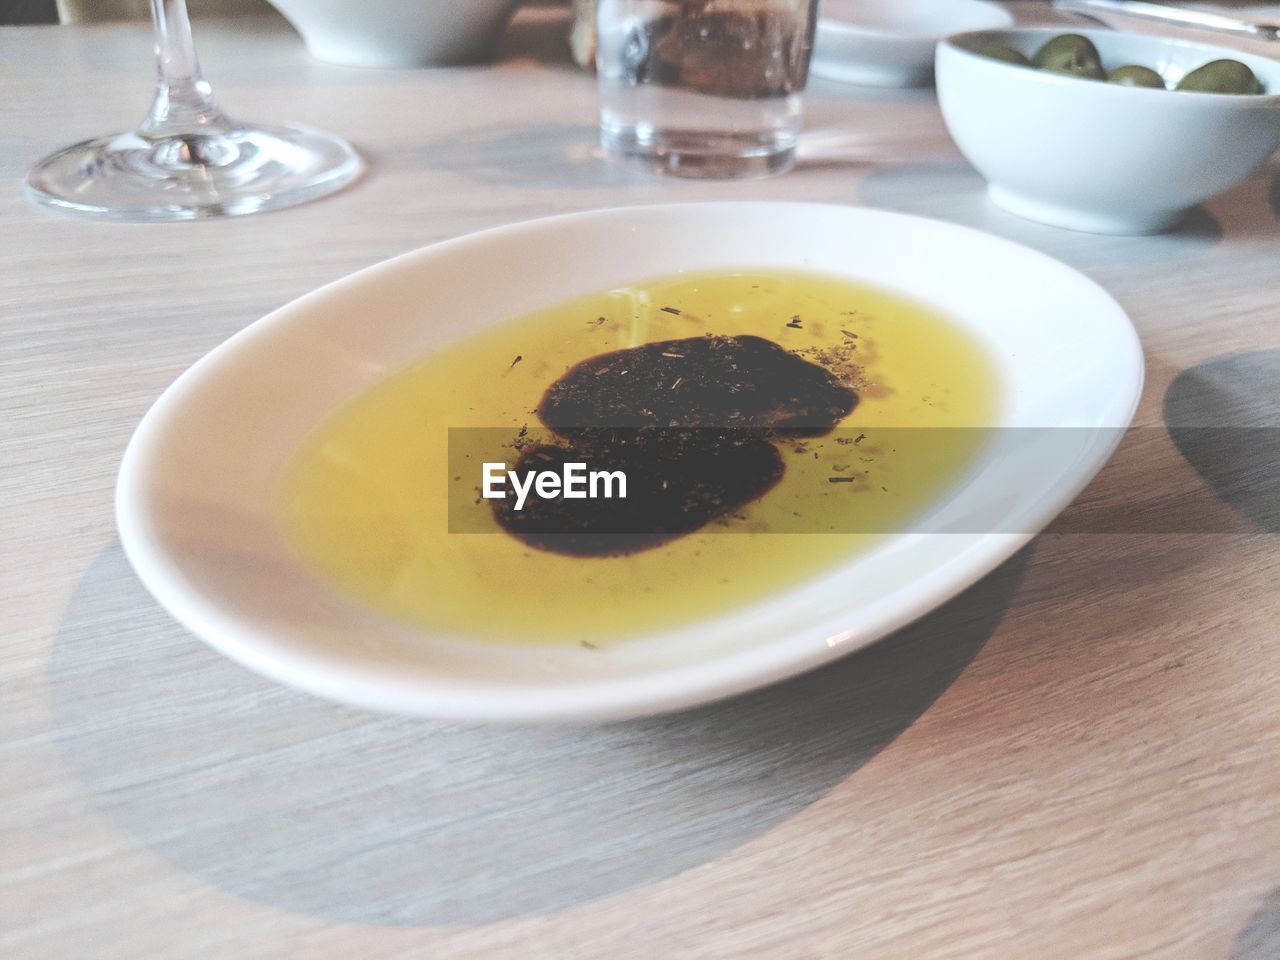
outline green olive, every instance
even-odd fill
[[[1090,79],[1101,80],[1107,75],[1101,64],[1101,58],[1094,44],[1086,37],[1076,34],[1064,34],[1052,38],[1039,49],[1032,59],[1033,65],[1043,70]]]
[[[1255,94],[1263,92],[1262,86],[1250,68],[1241,62],[1229,59],[1220,59],[1206,64],[1187,74],[1177,85],[1176,90],[1187,91],[1232,94]]]
[[[1107,82],[1132,87],[1143,87],[1165,89],[1164,79],[1158,73],[1151,69],[1140,65],[1126,65],[1113,70],[1107,77]]]
[[[977,53],[982,56],[1022,66],[1031,66],[1030,60],[1022,53],[1008,46],[999,43],[991,42],[978,49]]]

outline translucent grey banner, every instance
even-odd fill
[[[524,539],[611,536],[669,539],[689,532],[770,534],[1031,533],[1045,526],[1057,533],[1188,533],[1235,534],[1280,531],[1280,426],[1097,428],[850,428],[814,436],[800,424],[791,430],[716,428],[586,428],[560,432],[534,428],[456,428],[449,430],[449,532],[461,534],[512,534]],[[1086,483],[1095,464],[1110,456],[1100,475]]]

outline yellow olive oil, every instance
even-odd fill
[[[494,642],[595,644],[703,619],[761,601],[823,573],[924,512],[961,474],[984,442],[983,429],[904,430],[899,428],[986,428],[994,423],[1001,397],[995,366],[980,344],[955,322],[898,294],[821,274],[745,271],[657,278],[576,299],[476,334],[397,372],[329,417],[305,442],[283,481],[281,509],[293,541],[307,565],[342,591],[390,617],[456,636]],[[508,535],[493,520],[490,501],[480,499],[481,459],[515,461],[508,439],[541,428],[535,410],[548,386],[579,362],[605,352],[705,334],[762,337],[832,371],[858,393],[858,405],[831,436],[778,441],[786,472],[772,489],[731,516],[655,548],[619,556],[570,556],[538,550]],[[496,428],[467,435],[502,437],[503,443],[450,466],[450,428]],[[450,532],[451,509],[468,511],[465,532]]]

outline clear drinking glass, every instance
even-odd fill
[[[34,200],[76,215],[111,220],[168,221],[243,214],[297,204],[337,190],[358,175],[363,164],[347,142],[328,134],[299,127],[246,125],[228,118],[216,103],[197,63],[185,0],[152,0],[159,74],[156,94],[150,113],[135,130],[72,145],[40,161],[27,176],[27,192]]]
[[[601,103],[601,136],[606,152],[620,159],[639,162],[657,171],[697,177],[743,177],[780,172],[792,167],[801,118],[801,96],[806,82],[815,26],[817,0],[599,0],[597,62]]]

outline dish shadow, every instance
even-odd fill
[[[1258,533],[1257,524],[1222,502],[1193,469],[1151,469],[1151,464],[1166,457],[1171,433],[1158,426],[1128,428],[1121,434],[1117,448],[1097,476],[1073,502],[1046,527],[1045,533],[1096,534],[1219,534],[1242,535]],[[1193,428],[1181,431],[1186,443],[1197,447],[1212,446],[1217,452],[1224,441],[1231,441],[1240,428]]]
[[[1229,955],[1229,960],[1273,960],[1280,955],[1280,886],[1267,896],[1259,908],[1250,918],[1238,936]]]
[[[720,857],[809,806],[856,772],[914,722],[968,665],[1000,622],[1028,567],[1030,547],[925,619],[822,670],[738,698],[675,715],[595,727],[503,727],[384,716],[329,703],[268,682],[220,656],[166,617],[132,574],[118,542],[94,559],[73,592],[47,668],[54,736],[64,760],[102,813],[141,844],[193,876],[231,894],[293,912],[344,922],[386,925],[470,925],[556,911],[662,881]]]
[[[902,164],[875,171],[858,183],[860,199],[867,206],[946,220],[990,232],[1044,252],[1084,270],[1121,266],[1126,269],[1149,263],[1161,263],[1199,257],[1223,240],[1223,226],[1203,208],[1197,208],[1175,231],[1162,235],[1133,237],[1097,235],[1053,227],[1023,219],[998,208],[987,198],[985,179],[964,160]]]
[[[1163,401],[1163,420],[1176,447],[1216,496],[1267,533],[1280,533],[1280,390],[1280,348],[1220,356],[1181,371],[1168,386]]]

